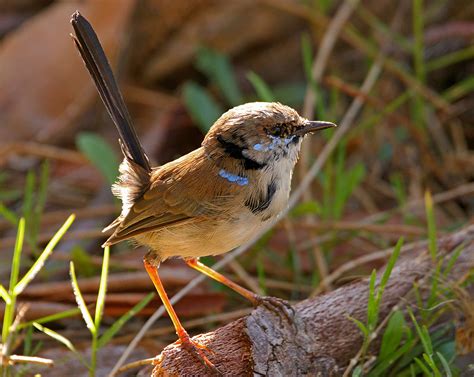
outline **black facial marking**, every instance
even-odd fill
[[[224,139],[220,134],[216,138],[221,145],[224,149],[225,153],[226,153],[231,157],[239,160],[242,162],[244,169],[251,170],[258,170],[264,168],[266,164],[258,162],[243,155],[242,150],[246,148],[238,145],[231,141]]]
[[[277,184],[273,180],[268,184],[266,192],[261,192],[257,202],[248,200],[244,204],[255,214],[263,211],[269,207],[272,201],[274,195],[277,189]]]

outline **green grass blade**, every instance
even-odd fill
[[[470,75],[465,79],[451,86],[451,87],[444,91],[442,95],[444,99],[448,101],[453,102],[457,100],[462,97],[467,95],[474,91],[474,75]]]
[[[41,164],[41,166],[39,183],[39,187],[37,195],[35,210],[38,213],[43,213],[46,201],[48,184],[49,184],[50,169],[50,165],[48,159]]]
[[[426,63],[426,67],[427,71],[430,71],[446,67],[460,62],[466,60],[471,60],[474,56],[474,46],[469,46],[469,47],[444,55],[438,58]]]
[[[436,261],[437,257],[437,244],[436,225],[433,206],[433,202],[431,194],[429,191],[426,191],[424,196],[425,204],[425,208],[427,221],[428,231],[428,248],[433,261]]]
[[[69,217],[48,243],[44,250],[29,270],[15,287],[14,292],[15,295],[19,295],[34,278],[41,269],[47,259],[51,254],[57,244],[69,228],[75,219],[75,214],[69,216]]]
[[[53,330],[46,327],[37,322],[33,322],[32,325],[37,329],[65,346],[77,356],[80,361],[85,367],[89,368],[88,364],[87,363],[81,353],[77,351],[77,350],[74,346],[71,341],[62,335]]]
[[[132,308],[124,314],[116,321],[114,323],[111,327],[106,330],[100,338],[97,344],[98,348],[104,347],[115,335],[123,326],[128,320],[134,316],[144,308],[151,300],[155,294],[151,292]]]
[[[117,167],[119,164],[116,154],[107,141],[101,136],[91,132],[81,132],[76,139],[76,144],[78,148],[87,158],[101,173],[106,179],[109,184],[113,184],[117,177]]]
[[[362,374],[363,370],[362,366],[359,365],[355,368],[354,369],[352,373],[352,377],[360,377],[364,374]]]
[[[81,314],[81,312],[79,308],[73,308],[49,315],[35,319],[34,321],[30,321],[18,324],[18,328],[19,330],[27,327],[31,325],[35,322],[41,324],[55,321],[77,315],[77,314]]]
[[[16,240],[14,250],[11,269],[9,290],[8,292],[9,298],[10,296],[9,304],[6,304],[4,313],[3,317],[2,336],[2,342],[4,345],[7,341],[10,333],[10,328],[13,322],[15,313],[15,307],[16,297],[14,293],[14,289],[17,283],[19,274],[22,248],[25,236],[25,219],[21,218],[18,224],[18,228]]]
[[[205,134],[206,133],[223,112],[221,108],[213,98],[199,85],[193,82],[189,82],[184,85],[183,90],[184,101],[187,109],[191,117]]]
[[[426,366],[419,358],[415,357],[414,359],[416,363],[426,376],[433,376],[433,375]]]
[[[449,259],[442,273],[445,278],[447,277],[447,276],[451,271],[454,266],[455,263],[461,254],[465,249],[466,244],[465,243],[461,243],[451,254]]]
[[[413,29],[414,37],[413,50],[415,71],[416,77],[420,82],[424,83],[426,74],[424,59],[424,25],[423,4],[423,0],[414,0],[412,4],[413,4]]]
[[[6,304],[6,305],[10,305],[11,303],[11,297],[3,285],[0,284],[0,295]]]
[[[83,317],[87,327],[93,335],[96,333],[96,328],[93,321],[80,290],[75,272],[74,266],[73,262],[70,262],[70,272],[71,282],[76,301],[79,308]]]
[[[247,75],[247,79],[250,81],[256,92],[258,97],[259,97],[259,100],[267,102],[274,102],[275,100],[274,94],[270,88],[259,75],[252,71],[250,71]]]
[[[437,376],[436,369],[437,369],[436,366],[433,361],[431,357],[425,353],[422,354],[423,358],[425,361],[435,374],[434,375]],[[430,374],[432,375],[434,374]]]
[[[21,218],[18,225],[18,230],[16,240],[13,257],[12,264],[10,279],[10,292],[12,293],[18,281],[20,267],[21,255],[25,234],[25,218]]]
[[[272,91],[276,99],[280,102],[285,104],[289,106],[297,107],[301,105],[304,101],[305,95],[305,90],[306,86],[301,82],[296,82],[279,85],[272,87]],[[318,111],[318,119],[325,119],[324,117],[320,116]],[[318,103],[324,103],[324,101],[318,101]]]
[[[365,324],[355,318],[348,316],[348,319],[355,323],[362,333],[363,333],[364,337],[365,338],[367,339],[369,335],[369,330],[365,325]]]
[[[391,256],[387,264],[387,266],[382,276],[379,289],[380,295],[382,294],[389,279],[393,269],[400,254],[400,252],[404,242],[404,238],[402,236],[397,242],[397,243]]]
[[[367,311],[367,326],[369,329],[373,329],[376,327],[377,317],[377,312],[378,312],[376,296],[375,288],[376,278],[376,273],[375,268],[371,274],[369,285],[369,293]]]
[[[423,0],[415,0],[411,3],[413,4],[412,15],[414,40],[413,47],[413,55],[415,74],[416,78],[419,83],[424,84],[426,80],[426,72],[424,58],[424,23],[423,4]],[[423,98],[420,94],[416,94],[414,101],[414,121],[420,128],[425,126],[425,102]]]
[[[66,346],[67,348],[73,352],[77,352],[76,348],[73,345],[70,340],[58,333],[36,322],[31,323],[35,328]]]
[[[9,210],[4,204],[0,202],[0,215],[4,217],[8,222],[15,226],[17,226],[19,219],[17,215],[12,211]]]
[[[440,360],[441,363],[445,372],[445,376],[448,377],[452,377],[453,375],[451,369],[451,368],[448,362],[445,358],[440,352],[436,352],[437,355]]]
[[[427,354],[431,355],[433,351],[431,343],[431,339],[429,337],[429,333],[427,337],[425,332],[424,330],[418,323],[411,309],[407,308],[408,313],[414,325],[421,342],[424,350]]]
[[[214,50],[207,48],[202,48],[198,51],[196,64],[198,69],[205,74],[219,87],[226,99],[231,105],[236,106],[242,102],[242,95],[237,83],[233,70],[228,57]]]
[[[27,330],[25,331],[24,340],[23,354],[25,355],[32,356],[32,342],[33,330],[33,326],[28,326]]]
[[[41,165],[39,180],[36,192],[35,203],[33,209],[31,218],[28,224],[28,231],[30,238],[30,243],[36,248],[38,236],[40,229],[40,223],[46,201],[48,184],[49,178],[49,162],[45,160]]]
[[[383,335],[379,355],[378,357],[381,359],[386,359],[390,357],[396,350],[400,344],[403,336],[403,329],[406,325],[405,320],[401,311],[397,310],[398,311],[394,311],[389,320],[386,328]]]
[[[95,315],[94,320],[95,328],[99,329],[105,304],[105,300],[107,287],[107,282],[109,266],[110,252],[110,248],[106,247],[104,250],[104,254],[103,259],[101,275],[99,288],[96,305]]]
[[[377,366],[368,373],[367,377],[374,377],[385,376],[384,372],[388,370],[393,372],[394,367],[394,363],[405,355],[412,349],[414,344],[414,340],[407,340],[404,344],[393,352],[389,354],[383,359],[379,363]]]
[[[29,222],[31,220],[33,208],[33,195],[35,184],[35,176],[32,170],[27,173],[25,185],[24,195],[22,209],[23,213],[23,217]]]

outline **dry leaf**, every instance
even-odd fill
[[[0,139],[4,142],[21,140],[56,141],[63,137],[64,128],[68,128],[68,133],[72,132],[71,124],[90,104],[97,96],[95,90],[69,35],[72,31],[69,21],[72,14],[77,8],[90,20],[99,36],[106,52],[113,62],[115,57],[134,2],[130,0],[106,0],[96,1],[57,2],[35,16],[5,38],[0,46],[0,101]]]

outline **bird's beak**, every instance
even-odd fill
[[[323,130],[329,128],[337,127],[337,125],[333,123],[324,121],[306,121],[303,125],[303,127],[298,129],[294,134],[297,136],[302,136],[308,133],[311,133],[316,131]]]

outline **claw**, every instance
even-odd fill
[[[203,351],[203,350],[215,355],[215,352],[206,346],[195,341],[188,337],[181,337],[178,341],[185,350],[192,354],[200,361],[211,371],[216,375],[220,376],[224,374],[211,362]]]
[[[279,298],[274,297],[270,296],[256,296],[255,301],[257,306],[261,305],[270,311],[275,312],[279,317],[285,316],[281,319],[286,319],[289,323],[293,322],[294,309],[288,302]]]

